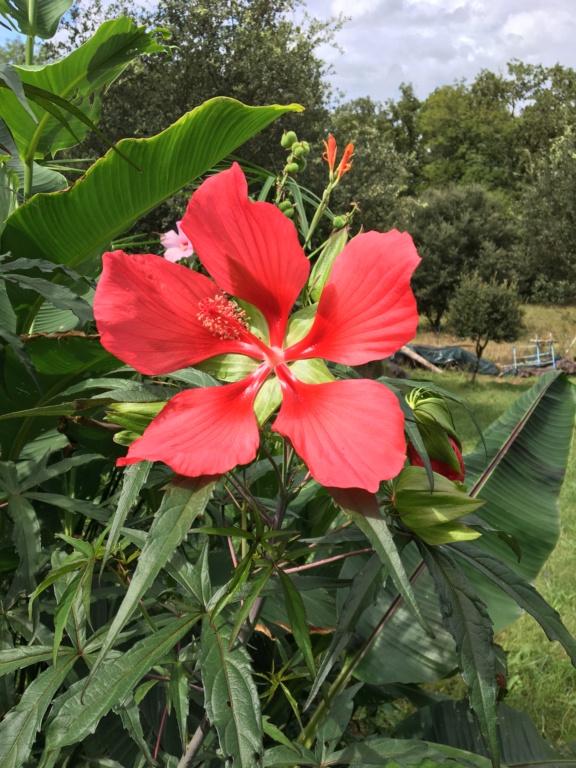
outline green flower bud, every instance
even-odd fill
[[[290,219],[292,219],[294,215],[294,209],[292,206],[291,208],[283,210],[282,212],[284,215]]]
[[[293,162],[292,163],[288,163],[285,168],[286,173],[289,174],[294,174],[299,172],[300,168],[298,164],[299,163]]]
[[[284,133],[281,139],[281,144],[283,148],[288,149],[297,141],[297,137],[294,131],[289,131]]]
[[[307,165],[307,163],[306,159],[302,157],[298,157],[297,159],[296,157],[296,163],[300,172],[304,171]]]
[[[292,204],[289,200],[285,200],[281,202],[280,202],[279,206],[278,206],[281,211],[284,212],[290,209],[292,209],[293,205]]]
[[[304,151],[305,156],[306,155],[310,153],[310,146],[308,142],[307,141],[303,141],[302,140],[301,145]]]
[[[292,145],[292,151],[293,155],[297,158],[301,158],[302,157],[306,154],[304,149],[301,143],[296,143]]]
[[[345,216],[335,216],[332,223],[333,223],[333,227],[336,229],[341,229],[345,227],[347,222]]]

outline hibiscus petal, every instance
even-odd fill
[[[408,234],[393,230],[387,233],[370,232],[359,235],[349,242],[336,259],[329,278],[322,292],[314,324],[306,337],[286,351],[286,360],[292,360],[303,357],[318,357],[349,365],[357,365],[389,356],[414,337],[418,321],[416,302],[410,286],[410,278],[420,260],[412,240]]]
[[[236,465],[249,463],[255,457],[259,444],[259,432],[253,406],[256,394],[269,369],[263,365],[257,372],[243,381],[228,385],[194,389],[183,391],[170,400],[138,440],[131,445],[126,457],[118,460],[118,465],[132,464],[143,460],[164,462],[179,474],[192,477],[220,474],[233,469]]]
[[[396,397],[384,385],[368,380],[344,380],[319,384],[306,384],[293,378],[282,365],[275,369],[282,384],[283,399],[281,408],[273,429],[290,439],[296,451],[306,463],[313,477],[324,486],[339,488],[361,488],[373,493],[378,489],[380,481],[392,478],[402,469],[406,456],[406,445],[403,428],[404,418]]]
[[[227,293],[251,303],[261,310],[269,323],[272,346],[281,346],[289,312],[308,277],[310,266],[299,243],[295,226],[274,205],[263,202],[248,201],[246,180],[240,167],[235,163],[232,168],[207,179],[194,194],[182,222],[182,229],[190,239],[199,258],[220,287]]]
[[[118,358],[142,373],[152,375],[167,373],[186,367],[217,354],[236,352],[258,357],[262,357],[257,348],[246,340],[222,339],[215,336],[198,320],[198,302],[221,293],[218,287],[205,276],[154,255],[128,255],[120,250],[103,255],[103,272],[98,284],[94,301],[94,311],[103,346]]]

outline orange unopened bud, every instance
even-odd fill
[[[328,141],[324,143],[326,148],[326,152],[322,154],[323,159],[327,162],[331,173],[334,171],[336,156],[337,147],[336,145],[336,141],[332,135],[333,134],[328,134]]]
[[[352,163],[351,159],[354,151],[354,145],[350,142],[346,147],[341,161],[338,167],[337,172],[338,180],[347,172],[351,169]]]

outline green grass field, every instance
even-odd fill
[[[550,643],[538,625],[528,615],[523,617],[497,636],[497,640],[508,652],[509,690],[507,703],[529,714],[543,735],[550,740],[559,743],[576,741],[576,671],[571,665],[565,652],[557,643]],[[572,447],[566,477],[559,500],[562,530],[558,544],[539,576],[535,585],[548,602],[557,609],[571,633],[576,636],[576,440],[573,436]],[[464,400],[473,411],[482,429],[486,427],[512,404],[517,397],[534,383],[534,379],[503,380],[484,376],[479,377],[475,385],[469,384],[464,374],[447,373],[424,376]],[[465,409],[456,406],[454,413],[457,428],[463,440],[465,453],[473,448],[478,438],[477,432]]]

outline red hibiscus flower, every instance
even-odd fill
[[[288,438],[318,483],[338,488],[359,487],[375,493],[381,480],[389,479],[401,471],[406,455],[402,412],[395,396],[383,384],[367,380],[325,380],[314,384],[305,373],[309,361],[321,358],[352,366],[391,355],[414,336],[418,318],[409,278],[420,259],[409,235],[394,230],[384,234],[369,232],[353,238],[335,261],[317,307],[312,327],[299,341],[286,335],[290,311],[308,279],[310,266],[298,240],[295,226],[272,204],[248,200],[246,180],[238,164],[206,180],[193,196],[181,224],[201,262],[213,279],[153,255],[128,255],[120,251],[103,254],[104,267],[93,306],[102,343],[110,352],[145,375],[166,374],[221,354],[243,355],[251,372],[241,380],[227,385],[183,391],[171,399],[118,464],[131,464],[142,460],[163,461],[181,475],[217,475],[254,459],[259,445],[259,430],[253,402],[266,379],[277,377],[283,400],[273,429]],[[259,335],[251,331],[244,313],[225,293],[251,305],[266,320]]]

